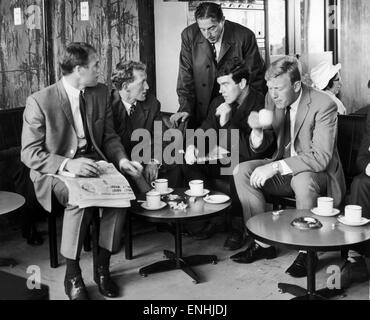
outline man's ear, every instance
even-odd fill
[[[301,90],[302,86],[302,82],[300,81],[296,81],[293,86],[294,87],[294,91],[297,93]]]
[[[243,90],[246,88],[247,84],[247,83],[246,79],[242,78],[239,84],[239,87]]]

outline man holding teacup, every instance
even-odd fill
[[[357,206],[357,212],[361,207],[361,212],[360,216],[370,219],[370,111],[367,116],[365,134],[362,140],[357,159],[357,166],[361,174],[354,178],[351,186],[349,202],[352,206],[346,206],[346,209],[349,210],[358,217],[359,213],[354,213]],[[348,251],[348,257],[341,269],[341,286],[344,288],[348,287],[353,283],[367,281],[369,278],[369,274],[364,256],[365,254],[369,255],[369,244],[355,246],[355,247]]]
[[[258,114],[252,113],[247,121],[252,128],[251,139],[251,148],[257,152],[261,152],[274,145],[275,151],[271,159],[242,162],[234,173],[234,179],[237,192],[243,208],[245,223],[252,216],[266,211],[265,194],[295,197],[297,209],[311,209],[316,207],[318,196],[327,195],[334,198],[334,207],[338,207],[342,201],[345,193],[345,179],[336,146],[337,116],[337,108],[334,102],[325,95],[302,84],[299,63],[297,58],[286,56],[272,63],[265,75],[269,91],[266,97],[265,109],[273,111],[273,125],[267,128],[261,125]],[[256,241],[248,249],[231,257],[237,263],[251,263],[256,260],[265,258],[270,259],[276,257],[275,248]],[[290,276],[299,277],[307,276],[307,254],[302,251],[287,272]]]

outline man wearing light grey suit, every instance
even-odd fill
[[[336,145],[337,117],[337,107],[327,96],[301,83],[301,76],[297,59],[287,56],[276,61],[271,65],[266,74],[266,78],[269,91],[266,97],[265,108],[273,113],[273,124],[268,128],[263,128],[259,122],[258,113],[252,113],[248,120],[252,130],[250,141],[252,149],[259,154],[275,143],[276,149],[272,159],[250,161],[239,164],[234,173],[234,180],[238,195],[242,205],[245,223],[252,216],[266,211],[265,207],[266,203],[264,195],[295,196],[297,209],[311,209],[316,206],[317,199],[321,194],[334,197],[334,206],[339,206],[343,199],[345,192],[345,185],[344,176]],[[256,241],[246,250],[231,257],[235,262],[244,263],[250,263],[258,259],[265,258],[271,259],[277,256],[275,248]],[[295,277],[302,277],[307,274],[306,267],[307,253],[301,252],[287,273]]]
[[[100,175],[96,160],[106,160],[112,162],[123,172],[135,177],[140,176],[142,168],[129,161],[123,146],[113,128],[112,112],[109,102],[109,89],[104,85],[98,83],[99,69],[99,60],[94,48],[84,43],[71,43],[67,48],[60,62],[63,78],[58,82],[30,96],[27,100],[23,122],[21,159],[31,170],[31,179],[34,184],[36,195],[41,204],[47,211],[51,212],[53,195],[65,207],[62,236],[61,253],[66,259],[65,292],[71,300],[89,299],[82,279],[79,258],[83,241],[92,217],[92,208],[81,209],[68,203],[68,189],[62,181],[49,175],[65,172],[83,177],[94,177]],[[119,248],[119,241],[125,216],[125,209],[103,209],[100,224],[99,252],[96,272],[94,279],[103,295],[115,298],[118,294],[118,289],[110,277],[109,264],[111,253]]]

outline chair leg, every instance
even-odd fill
[[[48,217],[49,240],[50,264],[51,268],[57,268],[58,266],[58,261],[57,240],[57,233],[56,222],[56,218],[55,214],[51,213],[50,213]]]
[[[125,256],[126,260],[132,260],[133,255],[132,242],[132,224],[131,217],[129,212],[127,212],[127,214],[125,224],[125,233],[124,237],[125,247]]]
[[[93,261],[93,265],[94,275],[96,274],[97,268],[97,260],[99,252],[99,239],[100,227],[100,223],[99,210],[95,210],[93,217],[92,224],[92,241]]]
[[[90,252],[91,250],[91,239],[90,228],[89,228],[87,233],[86,234],[84,242],[84,251],[86,252]]]

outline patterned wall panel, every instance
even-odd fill
[[[44,52],[42,2],[41,0],[19,0],[15,1],[0,1],[0,109],[6,109],[24,106],[26,98],[29,94],[38,90],[46,85],[45,76],[45,65]],[[14,8],[20,8],[20,24],[15,25],[14,12]]]
[[[52,5],[53,43],[55,73],[57,80],[61,76],[58,64],[58,60],[67,44],[73,41],[83,41],[92,44],[97,50],[100,56],[101,62],[101,74],[100,81],[110,85],[110,80],[112,71],[117,63],[121,58],[140,60],[139,47],[139,26],[137,0],[89,0],[89,13],[90,19],[87,21],[81,21],[81,12],[80,1],[74,0],[57,0],[52,2]]]

